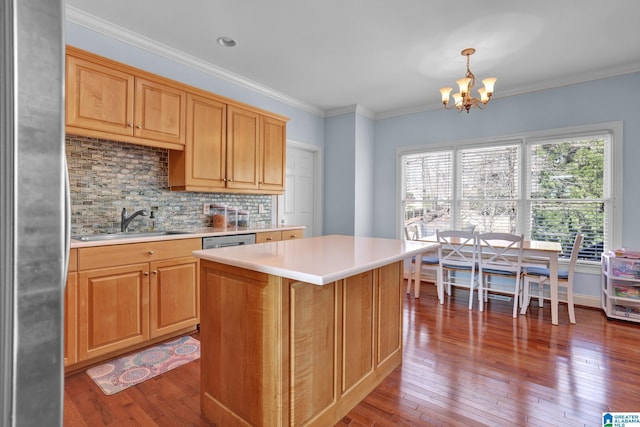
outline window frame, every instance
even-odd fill
[[[609,237],[605,245],[605,250],[622,247],[622,201],[623,167],[623,121],[614,121],[587,125],[543,130],[496,137],[463,140],[414,146],[400,147],[396,148],[396,236],[403,239],[404,233],[403,202],[403,156],[407,155],[448,150],[452,150],[453,176],[457,176],[458,170],[459,156],[458,152],[465,149],[474,149],[516,144],[520,144],[520,168],[518,180],[520,196],[518,202],[518,213],[518,227],[528,239],[531,231],[527,223],[530,215],[529,184],[526,180],[526,169],[530,160],[525,151],[533,144],[562,139],[571,139],[598,134],[610,134],[610,144],[606,146],[605,158],[610,162],[605,167],[605,173],[608,173],[608,188],[603,189],[610,204],[610,216],[604,234]],[[593,274],[600,274],[600,262],[595,261],[579,260],[575,271]],[[458,195],[457,180],[453,185],[453,204],[459,204],[460,200]],[[458,205],[454,209],[454,215],[458,215]]]

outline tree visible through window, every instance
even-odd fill
[[[611,136],[606,132],[586,136],[508,143],[406,154],[402,156],[402,192],[405,233],[409,238],[433,235],[435,230],[452,228],[491,232],[524,233],[527,238],[534,240],[562,242],[564,256],[569,256],[576,232],[584,233],[580,259],[599,261],[600,255],[608,244],[608,225],[611,209],[611,185],[609,177]]]
[[[608,135],[586,138],[555,141],[529,145],[530,165],[530,234],[532,240],[562,241],[564,255],[570,254],[573,236],[580,231],[584,236],[579,258],[598,260],[604,248],[607,201],[605,193],[605,145],[608,141]]]

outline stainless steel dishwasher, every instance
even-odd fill
[[[210,237],[203,237],[202,242],[202,248],[204,249],[219,248],[223,247],[243,245],[254,244],[256,243],[256,234],[239,234],[237,235],[214,236]]]

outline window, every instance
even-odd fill
[[[475,148],[458,150],[457,154],[459,165],[457,177],[460,181],[458,203],[458,224],[463,228],[473,228],[478,231],[487,231],[515,233],[518,228],[518,204],[521,193],[519,186],[520,160],[520,146],[511,144],[503,146]]]
[[[403,182],[404,216],[404,224],[407,228],[409,233],[416,236],[425,236],[435,233],[436,228],[445,229],[453,226],[450,216],[452,197],[453,181],[452,152],[446,151],[404,156],[403,169],[405,178]]]
[[[583,233],[583,243],[579,254],[579,258],[598,261],[604,249],[607,215],[611,208],[605,189],[609,187],[608,178],[605,173],[607,161],[605,154],[610,144],[610,134],[602,134],[576,138],[545,141],[531,144],[527,147],[529,165],[528,172],[528,192],[527,205],[530,235],[532,240],[561,241],[563,245],[563,255],[569,256],[571,249],[573,236],[578,232]]]
[[[543,132],[530,135],[517,140],[481,141],[474,144],[459,144],[453,147],[423,148],[400,153],[403,226],[408,238],[433,235],[437,229],[457,228],[486,232],[524,233],[527,239],[562,242],[564,256],[569,257],[575,234],[580,231],[584,236],[580,254],[582,260],[599,261],[601,252],[615,246],[612,241],[620,232],[614,232],[614,218],[619,218],[619,213],[614,213],[615,188],[614,181],[619,182],[621,175],[620,166],[613,168],[612,164],[622,151],[621,144],[613,151],[614,129],[621,134],[621,125],[613,123],[610,128],[594,128],[584,132]],[[615,170],[616,178],[610,175]]]

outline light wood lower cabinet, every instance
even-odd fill
[[[64,297],[64,367],[76,363],[77,359],[77,249],[70,249],[68,271]]]
[[[333,426],[402,362],[402,262],[397,262],[321,286],[314,285],[205,260],[201,260],[202,296],[202,327],[201,398],[203,414],[218,425],[231,426]]]
[[[149,263],[137,264],[80,272],[78,297],[79,301],[78,320],[79,327],[78,360],[82,361],[140,344],[149,339]]]
[[[150,334],[151,338],[165,335],[195,325],[199,323],[199,261],[192,257],[181,258],[150,263],[151,272],[150,295]]]
[[[304,229],[293,229],[291,230],[260,232],[256,233],[256,243],[262,243],[274,241],[289,240],[303,238],[304,236]]]
[[[113,356],[147,344],[151,341],[192,330],[199,324],[199,260],[191,256],[192,252],[201,248],[201,239],[186,239],[82,248],[78,250],[77,317],[77,362],[84,362]]]

